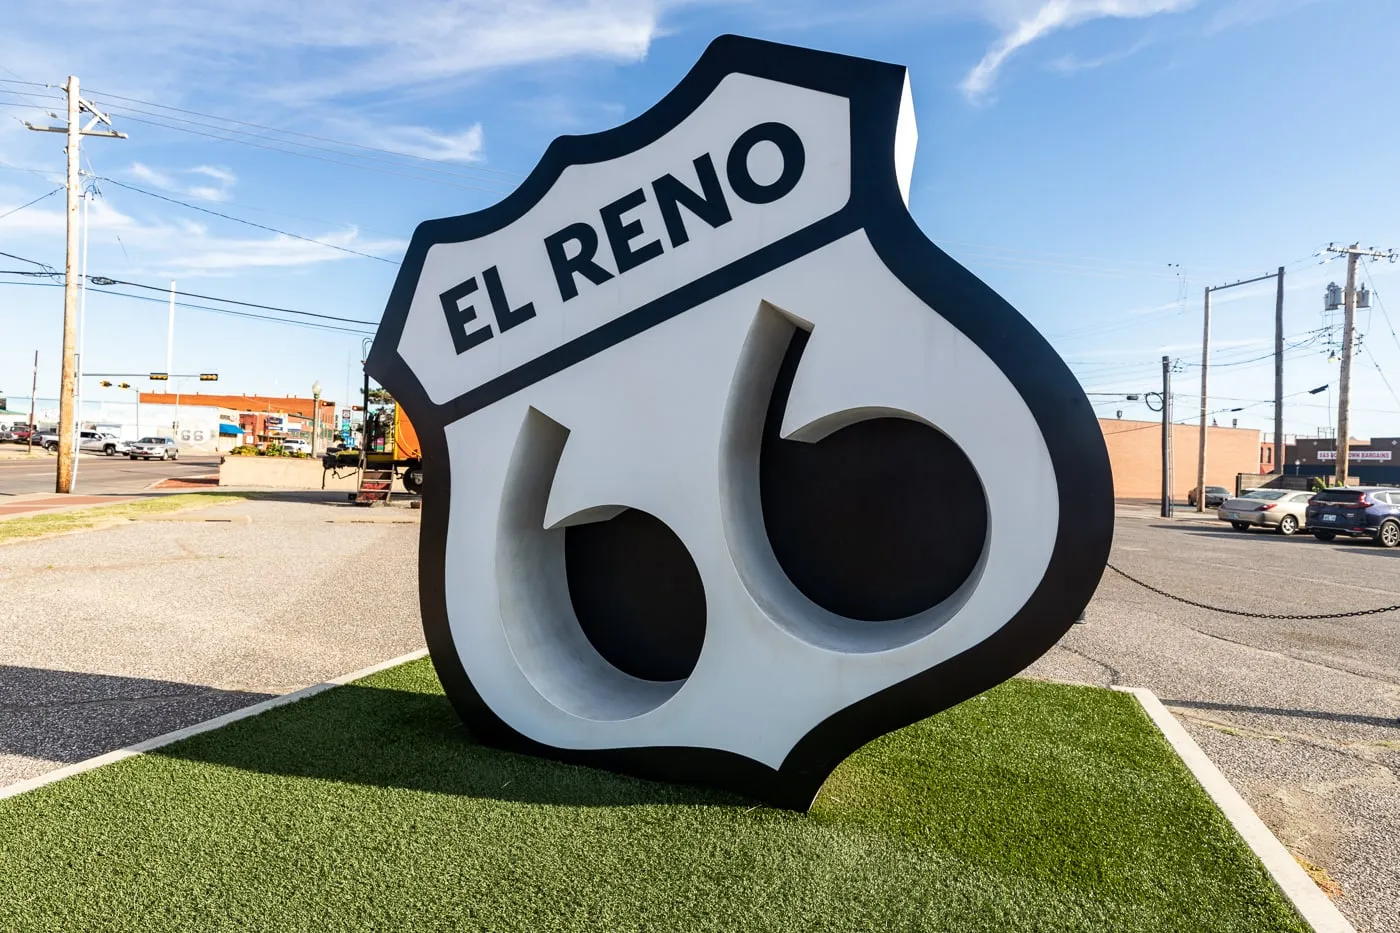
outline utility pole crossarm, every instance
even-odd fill
[[[75,398],[80,373],[76,356],[77,329],[78,241],[78,204],[81,185],[79,167],[81,137],[85,135],[113,138],[127,138],[126,134],[111,130],[94,130],[98,122],[111,126],[110,118],[80,97],[78,77],[70,75],[64,87],[67,99],[66,125],[62,127],[38,126],[25,122],[27,128],[34,131],[66,134],[66,253],[64,283],[64,304],[59,415],[56,493],[72,493],[76,469],[76,440],[78,421]],[[86,127],[80,126],[81,116],[85,111],[94,117]]]

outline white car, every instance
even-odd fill
[[[169,437],[155,436],[141,438],[130,446],[128,453],[129,459],[173,459],[178,459],[178,448],[175,440]]]
[[[1262,527],[1275,529],[1284,536],[1290,536],[1306,526],[1306,512],[1308,503],[1313,496],[1312,492],[1281,489],[1258,488],[1240,497],[1228,498],[1221,505],[1217,513],[1219,519],[1230,523],[1235,530],[1246,531],[1253,527]]]
[[[288,452],[310,455],[312,451],[310,443],[304,440],[298,439],[284,439],[280,441],[281,446]]]

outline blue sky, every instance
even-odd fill
[[[62,137],[23,129],[62,107],[54,89],[71,73],[131,138],[86,140],[84,169],[99,177],[91,214],[89,274],[188,292],[370,322],[379,320],[404,246],[418,221],[480,209],[505,196],[555,136],[606,129],[645,110],[680,78],[715,34],[736,32],[907,64],[921,133],[910,206],[926,234],[1004,295],[1054,343],[1091,392],[1143,392],[1159,384],[1161,355],[1180,358],[1178,418],[1197,409],[1202,288],[1287,266],[1287,395],[1338,381],[1327,345],[1340,340],[1340,315],[1322,315],[1322,287],[1344,276],[1344,264],[1318,252],[1330,242],[1400,248],[1400,187],[1392,179],[1400,138],[1393,91],[1400,82],[1400,6],[1383,0],[970,0],[845,3],[631,0],[240,2],[57,0],[10,9],[0,43],[0,216],[62,185]],[[333,399],[359,380],[360,336],[181,308],[176,316],[175,370],[220,372],[220,391],[305,395],[318,378]],[[1273,283],[1217,293],[1210,407],[1221,423],[1272,429],[1272,346]],[[1400,264],[1366,266],[1380,300],[1357,317],[1364,336],[1354,370],[1354,434],[1400,434]],[[33,350],[40,350],[40,396],[57,392],[62,298],[60,288],[0,284],[0,391],[27,396]],[[166,315],[161,293],[123,286],[156,302],[89,293],[84,370],[141,372],[165,369]],[[62,193],[0,218],[0,250],[62,269]],[[1289,398],[1285,430],[1311,435],[1335,422],[1335,393]],[[186,208],[123,185],[343,248],[338,250]],[[1101,412],[1151,419],[1142,403],[1102,399]],[[0,269],[39,268],[0,256]],[[0,281],[44,283],[51,279],[2,275]]]

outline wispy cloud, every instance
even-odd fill
[[[1068,74],[1095,69],[1122,61],[1140,52],[1151,44],[1151,40],[1144,38],[1124,48],[1108,52],[1098,56],[1086,58],[1071,53],[1058,57],[1047,64],[1050,69],[1059,72]]]
[[[201,174],[213,179],[226,187],[231,186],[236,183],[237,177],[232,170],[221,166],[199,165],[189,169],[189,173]]]
[[[31,32],[79,21],[104,36],[111,48],[129,47],[135,41],[164,50],[160,60],[164,70],[203,71],[207,80],[222,69],[258,69],[263,88],[277,87],[276,96],[300,103],[415,88],[454,78],[572,58],[631,63],[644,58],[657,34],[664,0],[398,0],[345,0],[300,4],[274,0],[244,0],[235,4],[192,3],[187,0],[146,0],[139,4],[112,4],[106,0],[52,0],[23,13]],[[171,84],[174,75],[145,75],[138,83],[158,86]],[[129,56],[96,70],[116,72]],[[63,57],[57,43],[41,57]],[[124,89],[133,85],[130,76],[121,82]]]
[[[124,252],[129,250],[134,274],[160,275],[224,274],[237,269],[301,267],[354,258],[335,246],[373,255],[397,258],[406,249],[407,241],[389,238],[366,239],[355,226],[309,234],[318,243],[279,234],[249,238],[212,235],[204,223],[183,218],[144,221],[122,212],[105,199],[96,199],[91,206],[90,222],[95,248],[108,241],[104,234],[119,235]],[[7,242],[22,244],[41,237],[58,242],[66,225],[65,211],[36,206],[8,217],[2,231]],[[36,250],[15,245],[16,251],[32,255]],[[47,257],[32,256],[42,261]]]
[[[376,145],[402,153],[427,159],[468,162],[481,161],[484,145],[483,129],[480,123],[476,123],[458,132],[440,132],[421,126],[405,126],[381,128],[377,131]]]
[[[969,101],[982,102],[994,86],[1000,69],[1013,54],[1047,35],[1091,20],[1103,18],[1143,18],[1182,10],[1194,4],[1195,0],[1039,0],[1033,3],[1016,2],[993,4],[990,11],[1003,32],[961,82],[961,89]]]
[[[226,201],[229,196],[229,189],[238,181],[234,171],[221,166],[199,165],[188,169],[167,170],[157,169],[140,162],[134,162],[126,171],[130,176],[167,191],[209,201]],[[198,175],[217,181],[217,185],[186,183],[180,176]]]

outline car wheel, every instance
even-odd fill
[[[1248,522],[1237,521],[1231,522],[1231,526],[1237,531],[1247,531],[1250,526]]]
[[[1314,536],[1317,540],[1325,542],[1330,542],[1334,540],[1336,536],[1334,532],[1327,532],[1320,531],[1314,532]]]
[[[104,449],[104,454],[107,456],[114,456],[116,453],[116,449],[114,445],[107,445]]]
[[[171,451],[171,460],[178,460],[178,451]]]
[[[1284,515],[1280,521],[1278,528],[1279,533],[1285,536],[1290,536],[1295,534],[1299,528],[1299,524],[1297,518],[1292,515]]]
[[[1400,544],[1400,522],[1393,520],[1386,520],[1380,527],[1377,537],[1377,541],[1382,547],[1393,548]]]
[[[135,461],[137,458],[137,456],[133,454],[129,454],[128,456],[130,460]]]

